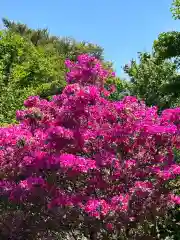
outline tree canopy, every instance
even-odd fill
[[[134,95],[142,99],[150,106],[156,105],[161,109],[167,108],[173,106],[173,104],[176,104],[178,92],[177,94],[166,87],[170,85],[169,84],[173,85],[177,78],[178,74],[176,70],[176,64],[166,60],[159,60],[151,54],[147,53],[139,53],[139,63],[133,60],[131,61],[130,65],[125,65],[124,70],[129,75],[130,79],[130,89],[131,95]]]
[[[77,42],[75,39],[67,37],[61,37],[50,35],[48,29],[37,29],[37,30],[29,28],[26,24],[24,24],[17,22],[11,21],[3,17],[3,21],[4,25],[8,30],[18,34],[28,39],[36,46],[52,47],[53,48],[59,53],[57,54],[63,55],[67,58],[74,60],[77,56],[83,53],[85,53],[93,56],[97,58],[102,60],[103,58],[103,49],[99,46],[95,44],[89,43],[84,41],[82,42]]]
[[[65,86],[65,70],[64,61],[68,58],[74,61],[79,54],[86,53],[99,59],[103,60],[103,49],[96,45],[84,42],[78,42],[73,39],[64,37],[62,38],[50,35],[47,29],[40,29],[36,30],[28,28],[28,26],[24,24],[12,22],[7,19],[3,19],[5,29],[0,32],[0,87],[1,85],[0,94],[0,124],[9,123],[16,120],[14,118],[16,109],[23,107],[23,102],[29,95],[39,95],[44,98],[48,98],[57,93],[60,93],[62,88]],[[108,64],[104,62],[104,64],[108,66]]]
[[[174,19],[180,19],[180,0],[173,0],[171,9]]]

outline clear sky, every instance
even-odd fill
[[[11,0],[1,0],[0,7],[0,18],[5,17],[9,18],[10,20],[19,21],[28,25],[33,28],[40,28],[47,27],[52,35],[67,36],[73,37],[77,40],[83,40],[98,44],[104,48],[105,58],[106,59],[114,62],[114,66],[117,71],[118,75],[122,75],[123,70],[120,68],[125,64],[129,62],[132,58],[137,58],[137,52],[144,51],[151,51],[153,41],[157,38],[158,34],[164,31],[180,30],[180,21],[174,21],[169,10],[172,0],[83,0]]]

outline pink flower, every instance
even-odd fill
[[[18,208],[23,206],[23,210],[31,215],[34,205],[38,202],[37,215],[49,219],[50,224],[59,219],[64,219],[61,224],[65,223],[66,228],[73,226],[79,230],[82,225],[96,227],[100,233],[103,227],[115,232],[119,227],[123,229],[128,222],[135,221],[140,225],[142,220],[148,218],[149,211],[153,211],[154,205],[161,212],[165,211],[171,205],[180,203],[179,196],[170,195],[170,191],[166,186],[166,182],[170,179],[175,179],[180,173],[180,165],[174,163],[174,149],[180,146],[179,132],[180,128],[179,119],[180,108],[168,109],[159,115],[157,107],[147,107],[145,103],[132,96],[128,96],[119,101],[113,101],[108,99],[110,92],[105,89],[106,80],[112,77],[112,70],[104,68],[102,62],[94,57],[83,53],[74,61],[67,60],[65,63],[68,68],[66,79],[68,84],[60,95],[53,97],[50,101],[41,99],[36,96],[28,98],[25,102],[26,109],[22,111],[17,111],[17,118],[21,123],[0,129],[0,175],[1,179],[0,186],[0,198],[7,201],[12,200],[16,203]],[[48,206],[53,213],[47,216],[48,211],[43,211]],[[81,220],[74,221],[74,217]]]
[[[112,231],[114,227],[112,223],[107,223],[106,226],[107,230]]]
[[[171,201],[176,204],[180,205],[180,196],[172,194],[171,194],[170,198],[171,196]]]
[[[125,212],[128,210],[128,205],[130,196],[127,194],[122,194],[115,196],[111,199],[111,203],[114,210]]]
[[[95,161],[87,158],[77,157],[71,154],[64,154],[59,157],[59,162],[62,167],[71,168],[72,170],[79,171],[85,173],[87,173],[89,170],[96,169],[96,165]]]
[[[99,200],[93,199],[95,200],[90,200],[87,202],[84,210],[91,216],[95,217],[100,219],[101,216],[106,216],[108,213],[110,209],[110,207],[105,200]]]
[[[40,102],[40,100],[39,96],[31,96],[26,100],[24,102],[24,106],[29,108],[33,107],[37,107]]]
[[[153,186],[152,182],[148,181],[136,181],[134,186],[135,188],[139,188],[143,190],[144,191],[151,191],[151,190]]]
[[[64,154],[60,156],[59,161],[61,166],[69,167],[73,167],[75,163],[76,159],[76,157],[74,155],[70,154]]]
[[[125,161],[125,168],[128,169],[134,169],[132,168],[136,166],[136,161],[132,159],[130,160]]]
[[[178,175],[180,174],[180,165],[176,164],[172,165],[171,168],[173,170],[171,170],[173,174]]]
[[[31,190],[32,187],[41,186],[43,186],[45,183],[44,179],[43,179],[40,177],[30,177],[25,180],[21,181],[20,180],[19,186],[24,189],[29,190]]]

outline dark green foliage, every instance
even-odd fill
[[[177,100],[176,95],[170,91],[167,91],[167,85],[174,83],[177,78],[178,74],[176,70],[176,64],[169,61],[164,60],[160,60],[150,54],[146,53],[139,53],[139,63],[132,60],[130,65],[126,65],[124,68],[125,72],[129,75],[130,79],[130,89],[131,95],[134,95],[143,100],[150,106],[155,105],[162,109],[171,107]]]
[[[154,41],[154,45],[153,45],[156,57],[162,59],[176,58],[180,56],[180,32],[174,31],[170,32],[166,32],[162,33],[158,36],[158,39]]]
[[[155,40],[153,45],[154,51],[154,55],[159,59],[171,59],[176,65],[178,71],[179,73],[180,61],[180,32],[176,31],[172,31],[170,32],[166,32],[162,33],[159,35],[157,40]],[[169,83],[163,88],[163,93],[167,95],[171,94],[176,106],[180,104],[180,99],[179,101],[180,93],[180,78],[178,73],[177,76],[173,76],[173,80]],[[180,0],[173,0],[171,9],[174,19],[180,19]]]
[[[172,59],[172,60],[176,66],[176,69],[179,70],[180,64],[180,32],[178,32],[172,31],[174,32],[169,32],[160,34],[158,38],[158,40],[154,41],[154,51],[155,51],[154,55],[159,59],[165,60],[166,59]],[[171,81],[165,85],[163,89],[162,89],[164,94],[167,95],[171,95],[173,100],[171,101],[175,102],[175,105],[180,105],[179,96],[180,98],[180,76],[178,72],[177,73],[177,74],[172,76]]]
[[[126,80],[122,80],[118,78],[115,78],[113,82],[112,81],[111,84],[113,83],[115,85],[116,89],[116,91],[110,95],[110,99],[113,100],[120,100],[124,98],[122,97],[129,96],[130,94],[129,85],[127,81]]]

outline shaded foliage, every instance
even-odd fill
[[[180,32],[174,31],[170,32],[166,32],[159,34],[158,39],[154,41],[154,45],[153,45],[156,57],[162,59],[176,58],[180,56]]]
[[[139,53],[139,63],[133,60],[131,61],[130,65],[125,65],[124,70],[129,75],[130,79],[130,93],[145,101],[148,106],[157,105],[161,109],[168,108],[172,106],[176,102],[178,93],[176,94],[172,91],[167,91],[169,84],[174,83],[178,75],[176,69],[176,64],[169,61],[164,60],[160,60],[150,54],[146,53]]]

